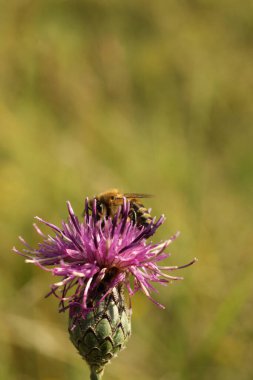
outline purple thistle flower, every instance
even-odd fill
[[[165,308],[151,297],[151,292],[157,290],[153,287],[153,283],[165,285],[173,280],[178,280],[183,278],[169,275],[168,272],[191,265],[195,260],[183,266],[158,266],[160,261],[170,256],[165,250],[178,234],[163,242],[156,244],[147,241],[164,221],[164,216],[160,217],[158,221],[139,228],[128,218],[129,204],[124,198],[124,203],[113,218],[104,218],[99,220],[96,209],[96,200],[94,200],[91,214],[88,206],[89,202],[86,198],[83,222],[79,221],[72,208],[70,202],[67,202],[69,217],[67,222],[62,222],[62,229],[37,217],[39,221],[52,229],[54,236],[43,234],[35,223],[34,226],[39,235],[43,236],[43,242],[38,244],[37,250],[31,247],[20,237],[21,242],[27,247],[20,252],[14,246],[13,251],[27,258],[26,263],[32,263],[44,270],[49,271],[55,276],[63,277],[60,281],[53,284],[48,295],[53,294],[60,299],[59,312],[70,308],[70,315],[81,311],[83,318],[109,295],[115,287],[124,284],[130,296],[140,290],[152,301],[160,307]]]
[[[67,202],[69,216],[67,222],[62,222],[62,228],[58,227],[37,217],[35,218],[53,230],[53,236],[44,234],[35,223],[34,226],[37,232],[43,239],[36,249],[29,246],[23,238],[19,238],[26,248],[19,252],[14,246],[13,251],[25,257],[27,263],[32,263],[44,270],[49,271],[55,276],[60,276],[61,280],[53,284],[48,295],[53,294],[60,300],[59,311],[69,310],[69,335],[72,342],[90,367],[91,375],[90,379],[95,380],[101,379],[103,374],[105,365],[124,347],[131,333],[131,307],[125,302],[124,289],[131,296],[140,290],[152,301],[160,307],[165,308],[151,297],[151,292],[157,291],[153,285],[155,283],[166,285],[173,280],[183,279],[169,274],[173,270],[184,268],[194,263],[196,259],[183,266],[162,266],[158,265],[160,261],[170,256],[165,250],[178,234],[165,241],[155,244],[148,240],[165,220],[162,215],[157,222],[150,219],[150,223],[141,225],[132,220],[130,210],[131,204],[124,198],[123,205],[118,207],[117,212],[113,217],[102,217],[98,210],[96,198],[90,203],[87,197],[85,204],[84,217],[80,223],[69,202]]]

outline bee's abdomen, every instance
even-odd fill
[[[133,202],[132,201],[129,213],[129,216],[132,221],[139,226],[145,226],[149,225],[152,221],[152,218],[150,214],[146,208],[145,209],[144,205]]]

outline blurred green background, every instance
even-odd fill
[[[31,227],[35,214],[57,224],[67,216],[65,200],[70,200],[76,212],[81,215],[84,199],[114,186],[126,192],[148,192],[156,196],[148,202],[155,215],[165,214],[168,218],[155,239],[165,239],[179,229],[182,233],[171,249],[172,255],[167,264],[184,264],[196,256],[200,261],[192,267],[181,271],[186,279],[167,288],[159,287],[158,301],[166,305],[166,311],[159,310],[142,295],[133,297],[133,334],[126,350],[106,368],[104,379],[119,380],[253,379],[253,302],[252,213],[253,175],[253,1],[223,0],[173,0],[161,1],[70,0],[6,1],[0,2],[0,158],[1,198],[0,341],[0,380],[47,380],[88,379],[88,369],[68,340],[66,315],[58,314],[56,298],[43,299],[53,279],[50,275],[24,263],[23,259],[10,252],[13,245],[20,247],[17,236],[22,235],[33,245],[39,240]]]

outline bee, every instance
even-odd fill
[[[113,217],[117,213],[118,209],[123,203],[123,199],[126,198],[130,203],[130,209],[128,215],[129,219],[135,224],[139,227],[146,226],[150,224],[153,219],[148,209],[141,203],[140,199],[153,197],[152,195],[146,194],[130,193],[126,193],[122,194],[116,189],[111,189],[96,196],[91,200],[89,202],[89,207],[91,210],[95,198],[96,200],[96,206],[99,219],[100,218],[107,217]]]

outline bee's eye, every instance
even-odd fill
[[[117,198],[115,196],[111,196],[111,200],[115,200]]]

